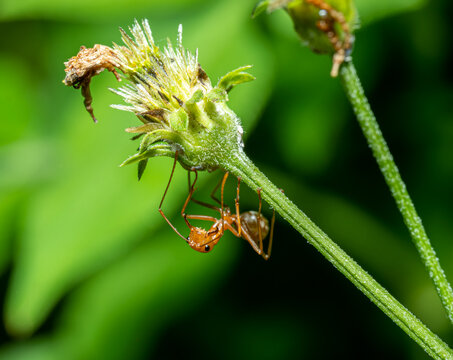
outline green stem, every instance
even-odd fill
[[[241,150],[237,154],[229,154],[223,163],[225,170],[232,172],[253,189],[261,189],[263,198],[285,219],[298,231],[325,257],[358,288],[400,327],[430,355],[435,359],[453,359],[453,352],[448,346],[392,296],[336,244],[281,192],[253,163]]]
[[[348,97],[351,103],[359,123],[388,186],[395,200],[414,243],[425,266],[435,286],[450,320],[453,324],[453,291],[451,286],[447,279],[415,208],[384,138],[374,115],[370,107],[352,62],[342,65],[341,76],[342,82]]]

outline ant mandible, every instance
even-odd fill
[[[181,214],[190,230],[190,234],[187,238],[183,236],[169,220],[162,211],[162,205],[171,182],[174,172],[177,160],[177,153],[176,153],[171,175],[159,206],[159,212],[175,232],[188,243],[191,248],[199,252],[205,253],[210,252],[224,234],[225,230],[229,230],[234,236],[243,238],[251,245],[254,250],[266,260],[268,260],[271,254],[275,219],[275,209],[272,216],[270,231],[269,230],[269,222],[261,213],[262,200],[261,197],[261,189],[257,189],[259,200],[259,211],[248,211],[240,214],[239,209],[239,193],[241,180],[238,176],[237,195],[235,201],[236,214],[232,214],[230,208],[224,206],[224,187],[229,174],[227,171],[222,179],[213,190],[210,197],[220,205],[220,208],[197,200],[192,198],[198,176],[197,170],[190,170],[188,174],[189,194],[181,211]],[[211,216],[186,214],[185,211],[190,200],[198,204],[220,212],[220,219]],[[190,224],[189,220],[199,220],[212,221],[213,223],[209,230],[194,226]],[[267,252],[263,250],[263,241],[270,232],[270,235]],[[214,195],[221,183],[221,200],[219,201]],[[191,171],[195,172],[195,180],[191,185],[190,174]]]

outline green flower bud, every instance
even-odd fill
[[[112,91],[121,96],[128,105],[111,105],[115,108],[134,113],[143,124],[125,131],[136,134],[132,139],[142,139],[137,153],[125,160],[121,166],[137,162],[139,179],[146,167],[148,159],[157,156],[166,156],[175,157],[178,153],[178,160],[184,168],[211,171],[221,166],[221,160],[242,148],[242,129],[239,118],[227,105],[229,91],[238,84],[254,80],[254,77],[246,72],[251,66],[242,67],[227,74],[221,78],[216,86],[212,86],[211,81],[198,62],[197,52],[195,56],[182,47],[182,26],[179,27],[177,43],[175,48],[169,40],[166,47],[162,50],[155,45],[148,22],[143,20],[142,27],[136,22],[130,30],[133,38],[120,28],[125,46],[115,45],[111,48],[98,44],[92,49],[83,48],[81,52],[67,62],[65,85],[77,87],[82,86],[82,92],[85,98],[85,106],[93,117],[89,87],[90,79],[105,69],[112,71],[120,70],[128,80],[128,84]]]
[[[357,15],[353,0],[265,0],[257,4],[254,11],[253,16],[257,15],[265,10],[271,12],[277,9],[284,8],[293,20],[295,29],[304,43],[317,53],[325,53],[333,55],[333,64],[331,74],[334,77],[338,75],[339,67],[343,61],[348,60],[351,53],[354,40],[353,33],[357,23]]]

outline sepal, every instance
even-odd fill
[[[228,73],[221,78],[218,83],[216,87],[225,91],[228,93],[233,87],[242,83],[248,82],[252,81],[256,79],[254,76],[244,71],[250,69],[253,65],[247,65],[234,70]]]
[[[174,152],[171,145],[166,142],[162,141],[158,141],[148,146],[145,151],[140,151],[126,159],[120,166],[121,167],[140,161],[149,159],[149,158],[157,156],[174,156]]]
[[[198,103],[202,99],[204,95],[202,90],[199,89],[193,93],[191,97],[186,103],[188,105],[190,105]]]
[[[145,160],[140,160],[138,164],[138,180],[140,181],[141,178],[146,168],[148,161],[148,159],[143,159]]]
[[[184,110],[184,109],[181,108],[176,111],[170,114],[169,118],[170,126],[174,131],[183,131],[188,129],[189,122],[189,118],[187,114]]]
[[[228,97],[227,92],[223,89],[219,88],[215,87],[217,88],[213,88],[210,92],[206,94],[206,98],[210,101],[214,103],[219,102],[226,102],[228,101]]]

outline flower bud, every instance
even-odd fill
[[[333,55],[333,64],[331,72],[331,76],[337,76],[339,68],[342,62],[349,59],[352,47],[354,41],[353,32],[357,22],[357,14],[352,0],[266,0],[259,3],[255,8],[253,17],[265,10],[271,12],[280,8],[284,8],[293,20],[295,29],[304,43],[317,53],[325,53]]]

